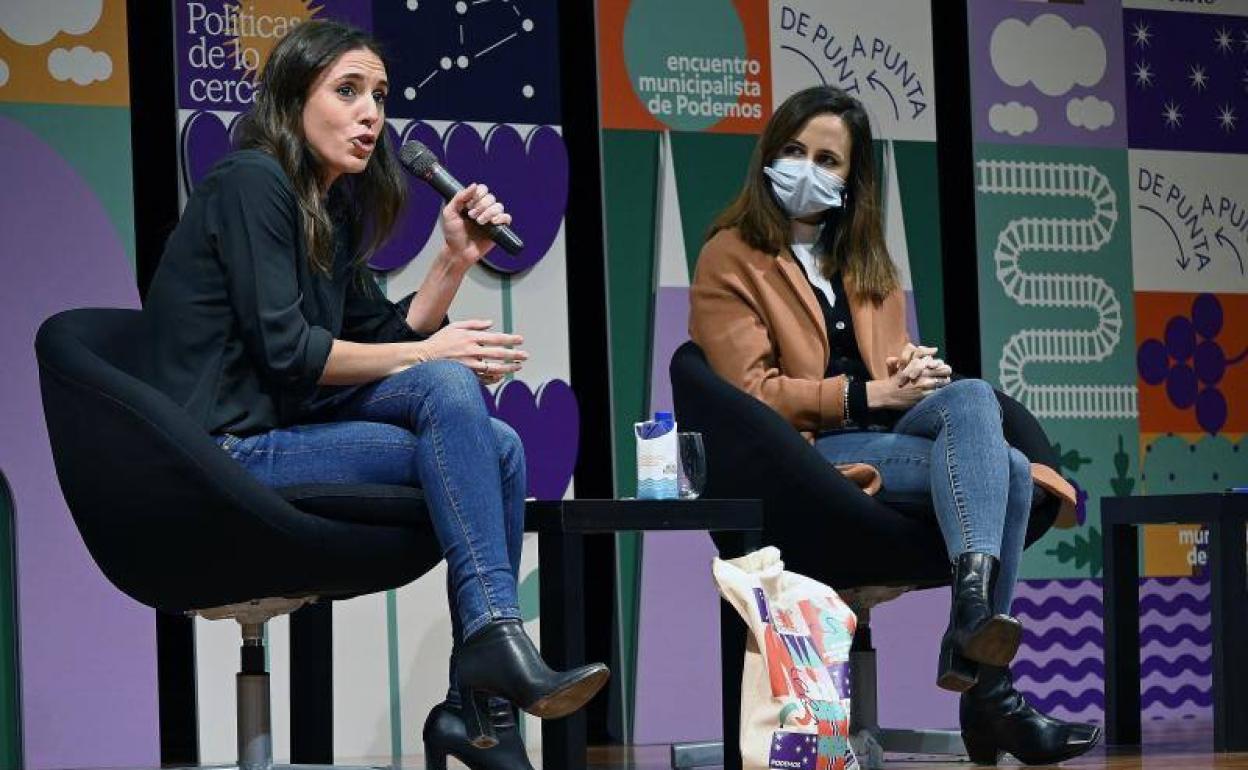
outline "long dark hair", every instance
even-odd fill
[[[828,210],[824,218],[824,232],[815,250],[819,253],[821,271],[828,277],[842,271],[848,290],[879,302],[900,285],[884,239],[870,121],[860,102],[837,87],[817,86],[794,93],[774,112],[755,146],[742,190],[733,202],[716,218],[708,233],[708,239],[721,229],[735,228],[750,247],[776,255],[791,241],[790,220],[776,200],[763,169],[776,159],[787,142],[797,136],[810,119],[823,114],[837,114],[847,125],[851,139],[848,193],[845,208]]]
[[[238,147],[264,150],[275,157],[292,182],[302,214],[303,234],[309,261],[322,272],[330,273],[334,258],[334,220],[327,197],[321,189],[322,170],[303,134],[302,117],[310,90],[322,72],[346,52],[366,48],[384,61],[384,54],[378,42],[361,30],[334,21],[312,20],[297,25],[275,45],[263,69],[255,103],[241,121],[237,141]],[[386,239],[393,230],[405,202],[407,184],[384,127],[363,173],[343,176],[336,183],[332,203],[343,211],[356,251],[353,257],[363,263]]]

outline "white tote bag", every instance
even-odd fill
[[[849,652],[857,617],[830,587],[798,574],[785,571],[779,550],[769,546],[737,559],[713,561],[713,574],[720,593],[736,609],[748,627],[742,686],[740,744],[745,769],[856,770],[860,766],[849,744]]]

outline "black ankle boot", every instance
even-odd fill
[[[1021,640],[1022,626],[1016,619],[1007,615],[993,613],[991,604],[999,565],[996,558],[986,554],[969,552],[959,555],[953,564],[952,596],[949,625],[942,638],[938,667],[937,685],[943,689],[964,692],[976,683],[978,664],[1006,666],[1013,657]]]
[[[424,725],[423,737],[427,770],[447,770],[447,756],[456,758],[472,770],[533,770],[520,737],[514,710],[509,706],[491,705],[489,719],[498,743],[493,748],[481,749],[474,746],[469,739],[461,711],[443,702],[432,709]]]
[[[563,717],[579,709],[596,694],[610,676],[605,664],[595,663],[564,672],[554,671],[545,664],[518,620],[506,620],[489,624],[466,639],[456,653],[457,671],[464,724],[471,742],[479,748],[491,748],[497,741],[488,718],[488,696],[492,694],[507,699],[529,713],[542,719]]]
[[[1024,764],[1054,764],[1085,753],[1097,743],[1101,734],[1100,728],[1093,725],[1065,722],[1048,717],[1035,710],[1014,687],[1008,667],[980,666],[978,683],[960,697],[960,719],[962,736],[971,760],[977,764],[986,765],[996,764],[1002,752],[1008,753]]]

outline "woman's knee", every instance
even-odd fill
[[[1000,405],[997,399],[995,391],[989,383],[981,379],[968,378],[952,381],[942,389],[951,400],[972,409],[987,411],[1000,416]]]
[[[437,360],[424,363],[414,367],[423,369],[419,376],[431,377],[433,381],[429,390],[429,396],[444,413],[449,411],[458,416],[475,416],[484,417],[488,415],[478,378],[467,366],[457,361]]]
[[[1007,447],[1010,478],[1011,485],[1016,485],[1021,488],[1031,489],[1032,481],[1031,462],[1023,452],[1013,447]]]
[[[524,468],[524,450],[522,441],[515,429],[505,422],[496,418],[491,418],[491,422],[499,449],[501,467],[506,471]]]

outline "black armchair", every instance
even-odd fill
[[[139,310],[84,309],[62,312],[43,323],[36,340],[43,403],[57,475],[69,509],[93,559],[113,585],[141,603],[165,611],[235,619],[242,625],[242,669],[239,678],[239,766],[253,770],[271,768],[268,680],[264,665],[264,622],[318,598],[342,598],[400,586],[416,578],[441,561],[441,554],[418,489],[375,485],[312,485],[276,490],[263,486],[227,455],[180,406],[148,384],[151,367],[147,321]]]
[[[762,498],[765,517],[762,543],[779,547],[787,567],[839,589],[860,616],[852,654],[853,694],[852,733],[866,741],[864,762],[870,767],[883,749],[929,753],[962,753],[960,737],[947,731],[907,731],[879,729],[875,705],[874,651],[870,642],[869,607],[911,588],[948,584],[951,568],[935,518],[891,507],[868,495],[832,467],[809,443],[770,407],[717,376],[696,343],[686,341],[673,356],[670,369],[676,413],[681,428],[702,432],[707,458],[708,476],[705,497]],[[721,623],[724,682],[724,767],[740,768],[738,739],[741,669],[744,652],[744,626],[724,602]],[[1052,448],[1035,418],[1014,400],[999,392],[1007,441],[1034,461],[1056,467]],[[1045,497],[1033,509],[1026,540],[1029,545],[1051,526],[1058,512],[1058,500]],[[731,533],[716,533],[716,543],[725,558],[740,555],[747,543]],[[699,754],[714,760],[716,752],[690,751],[687,758],[674,751],[674,767],[700,766]],[[853,546],[839,548],[835,561],[826,557],[833,542]]]

